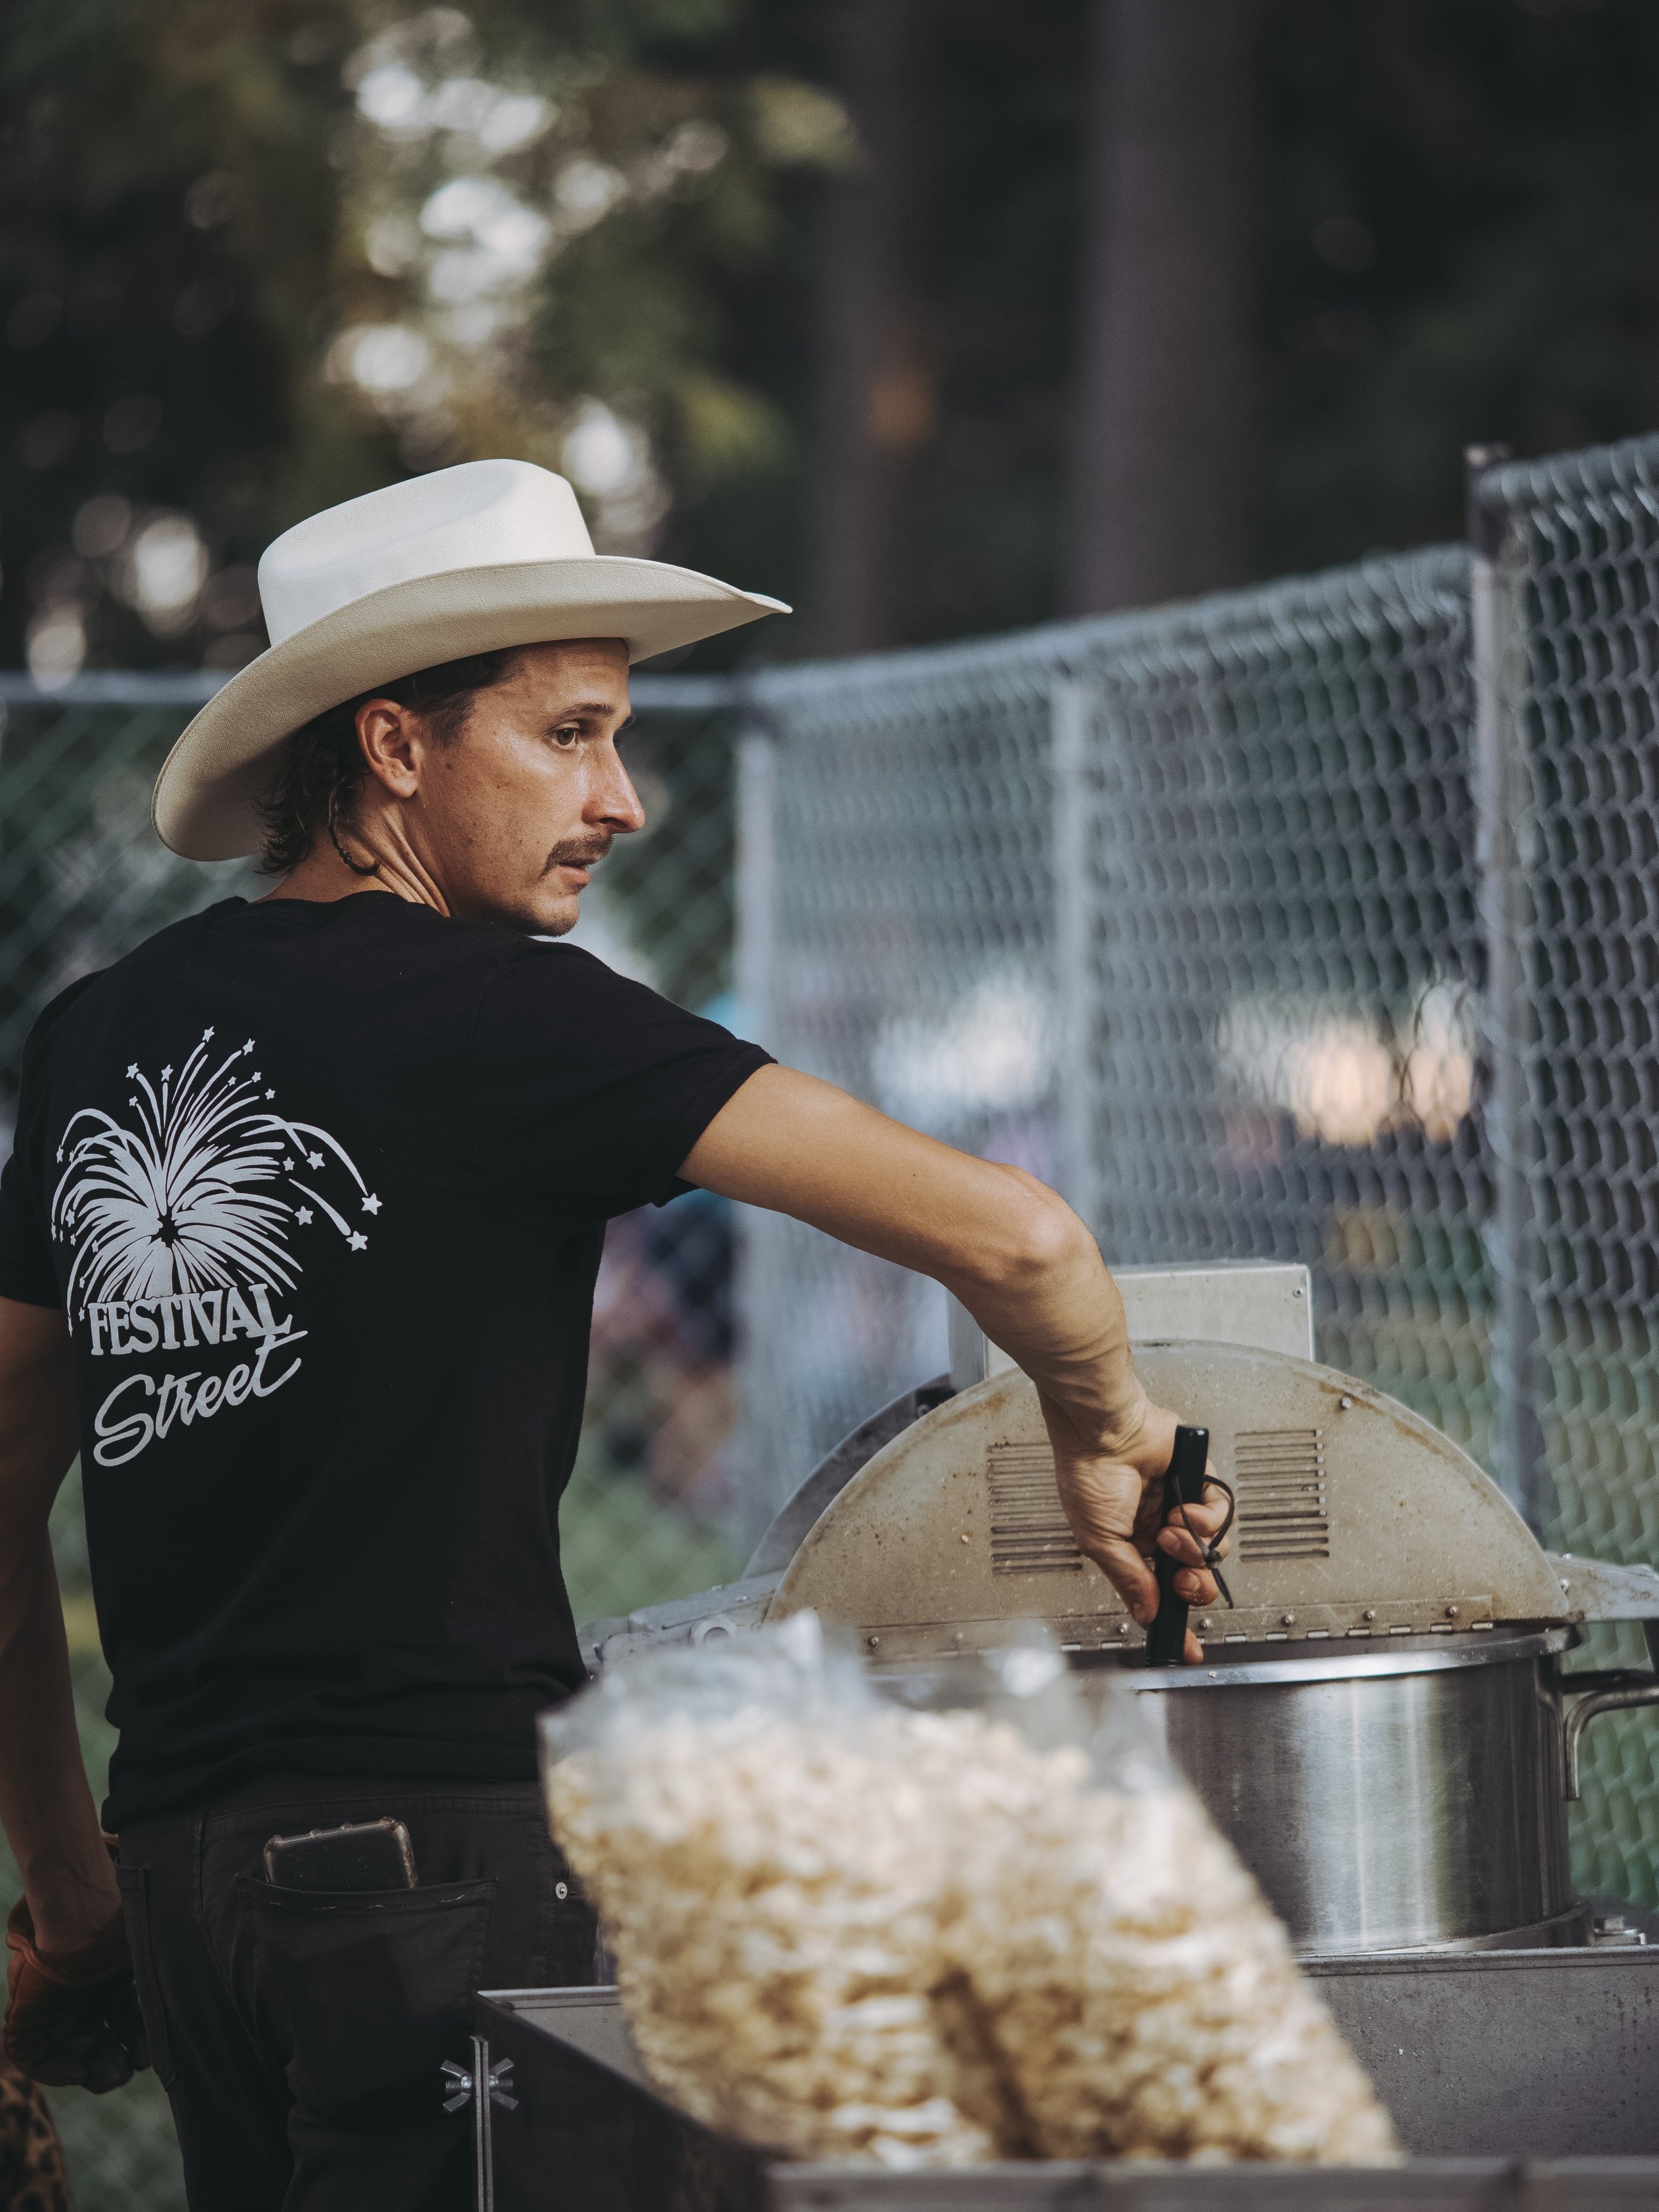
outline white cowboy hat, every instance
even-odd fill
[[[596,556],[573,489],[562,477],[521,460],[470,462],[392,485],[313,515],[275,540],[260,560],[258,583],[271,646],[228,682],[189,724],[165,761],[153,792],[153,819],[162,842],[178,854],[205,862],[252,854],[263,842],[255,802],[270,789],[282,742],[316,715],[386,682],[456,659],[514,646],[601,636],[624,640],[630,662],[684,646],[788,607],[683,568],[640,558]]]

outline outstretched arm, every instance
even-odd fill
[[[1157,1582],[1149,1561],[1155,1545],[1185,1564],[1176,1587],[1189,1604],[1213,1603],[1217,1589],[1191,1536],[1161,1523],[1162,1479],[1171,1457],[1176,1415],[1148,1401],[1132,1367],[1122,1299],[1087,1229],[1056,1194],[1021,1170],[975,1159],[898,1124],[830,1085],[789,1069],[770,1066],[752,1075],[708,1127],[682,1169],[689,1182],[799,1218],[849,1243],[939,1279],[1036,1383],[1054,1454],[1060,1495],[1080,1547],[1103,1567],[1139,1623],[1149,1623],[1158,1611]],[[1187,1523],[1206,1539],[1223,1523],[1224,1507],[1207,1504],[1186,1509]],[[1188,1662],[1202,1657],[1196,1638],[1188,1638]]]

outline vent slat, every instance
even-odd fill
[[[1046,1446],[1007,1444],[991,1447],[988,1464],[993,1574],[1082,1572],[1083,1561],[1056,1496],[1052,1452]]]
[[[1249,1431],[1235,1437],[1234,1461],[1241,1560],[1289,1560],[1329,1558],[1329,1524],[1322,1432],[1317,1430]]]

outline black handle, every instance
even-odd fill
[[[1159,1550],[1154,1562],[1159,1595],[1158,1612],[1146,1636],[1146,1662],[1149,1667],[1176,1665],[1182,1662],[1189,1607],[1174,1591],[1174,1580],[1181,1564]],[[1202,1503],[1209,1444],[1209,1431],[1204,1428],[1177,1426],[1170,1462],[1165,1476],[1161,1527],[1178,1504],[1192,1505]]]

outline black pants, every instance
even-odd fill
[[[330,1784],[319,1781],[249,1786],[204,1813],[160,1817],[123,1830],[119,1866],[138,1987],[155,2067],[169,2095],[182,2149],[190,2212],[463,2212],[471,2204],[471,2112],[443,2112],[442,2061],[469,2062],[471,1995],[480,1988],[586,1984],[592,1979],[594,1921],[549,1835],[537,1786]],[[320,1896],[270,1886],[263,1876],[262,1850],[270,1836],[385,1816],[402,1819],[410,1831],[420,1886],[358,1896]]]

